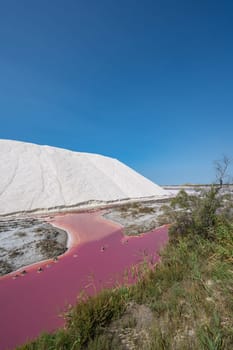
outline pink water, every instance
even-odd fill
[[[36,337],[43,331],[50,332],[64,325],[64,320],[60,315],[68,305],[76,303],[78,292],[85,290],[87,294],[92,295],[104,287],[110,287],[123,282],[124,271],[143,260],[147,256],[153,256],[153,261],[159,261],[158,252],[168,239],[167,227],[163,227],[139,237],[131,237],[127,239],[123,236],[121,228],[114,224],[105,220],[99,215],[95,213],[88,213],[84,214],[68,214],[54,218],[53,223],[69,231],[72,238],[72,245],[68,252],[59,258],[58,262],[49,261],[37,264],[27,268],[28,273],[23,276],[18,273],[19,277],[13,280],[13,274],[0,278],[0,350],[11,349],[24,343],[28,340]],[[38,266],[43,268],[43,272],[37,273]],[[133,282],[132,278],[129,282]]]

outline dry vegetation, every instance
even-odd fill
[[[67,249],[64,245],[58,242],[54,239],[45,239],[38,241],[36,244],[36,248],[40,250],[42,254],[48,258],[50,258],[58,256],[64,253]]]

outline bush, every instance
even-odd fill
[[[202,192],[201,196],[193,195],[189,195],[183,190],[180,191],[176,197],[172,200],[171,205],[173,209],[173,215],[174,217],[173,224],[170,229],[170,236],[172,240],[177,240],[180,236],[191,235],[199,235],[207,239],[215,239],[215,229],[220,217],[223,220],[227,220],[224,213],[224,210],[220,210],[223,206],[223,201],[219,193],[219,188],[213,185],[210,190]]]

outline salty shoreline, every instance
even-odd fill
[[[21,218],[0,219],[0,275],[5,275],[11,273],[16,273],[23,269],[36,263],[57,257],[66,251],[68,236],[64,230],[54,227],[48,222],[38,217],[28,217],[30,216]]]

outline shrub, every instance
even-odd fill
[[[219,188],[215,186],[211,186],[210,190],[202,192],[201,196],[193,195],[189,195],[183,190],[180,191],[176,197],[172,200],[171,205],[173,209],[173,224],[170,229],[170,236],[172,240],[177,240],[180,236],[191,235],[199,235],[207,239],[215,239],[215,229],[220,217],[223,220],[227,220],[224,210],[220,210],[223,206],[223,201],[221,196],[219,193]]]

